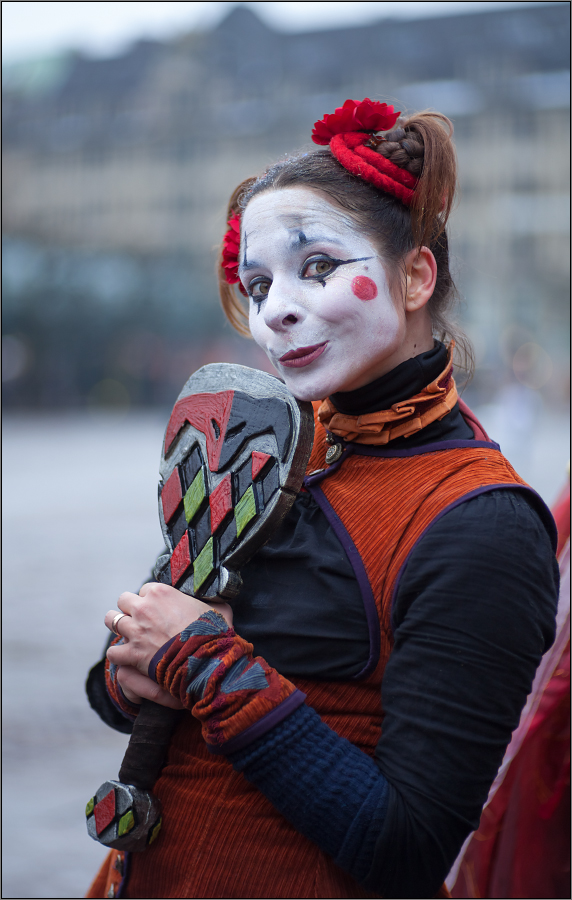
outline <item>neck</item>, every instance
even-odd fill
[[[388,409],[394,404],[404,401],[418,393],[436,378],[444,369],[447,363],[447,349],[441,342],[432,341],[431,349],[404,361],[387,373],[367,384],[353,391],[333,393],[330,399],[337,411],[347,415],[363,415],[382,409]]]

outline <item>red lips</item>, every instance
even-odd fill
[[[278,361],[283,365],[289,367],[303,367],[308,365],[320,356],[326,348],[328,341],[323,343],[306,347],[302,347],[295,350],[290,351],[282,356]]]

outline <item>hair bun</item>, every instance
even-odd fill
[[[386,141],[390,142],[394,142],[398,143],[406,137],[406,132],[402,127],[398,127],[384,135]]]
[[[377,143],[375,147],[377,152],[399,167],[418,177],[422,173],[424,154],[424,144],[422,135],[414,131],[400,127],[385,135],[385,139]]]
[[[424,156],[424,146],[419,140],[415,141],[406,138],[401,141],[401,146],[412,159],[416,159]]]

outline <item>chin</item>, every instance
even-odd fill
[[[298,379],[286,376],[283,370],[280,374],[289,390],[295,398],[301,401],[321,401],[330,395],[344,389],[338,380],[321,377],[305,377]]]

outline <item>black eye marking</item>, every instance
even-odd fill
[[[244,245],[243,262],[243,266],[247,266],[247,236],[245,232],[244,237]]]
[[[304,232],[300,231],[298,235],[298,240],[300,245],[303,245],[309,243],[309,242]]]
[[[336,267],[329,272],[322,274],[318,274],[304,278],[303,273],[304,269],[311,260],[307,260],[299,274],[299,278],[302,280],[311,280],[320,282],[325,288],[326,280],[339,267],[360,261],[366,261],[372,259],[373,257],[356,258],[344,260],[331,257],[324,254],[323,261],[330,262]]]
[[[344,265],[360,261],[366,261],[371,259],[374,257],[362,257],[364,258],[359,258],[344,260],[339,260],[333,259],[331,260],[339,265]]]

